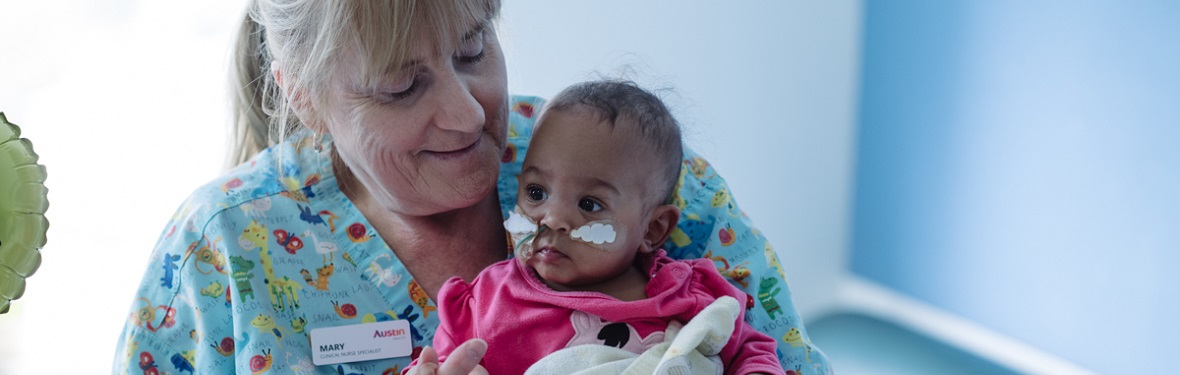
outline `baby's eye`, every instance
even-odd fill
[[[590,212],[595,212],[599,211],[604,208],[601,204],[589,198],[582,198],[578,204],[579,208],[585,211]]]
[[[528,185],[525,192],[527,197],[530,201],[537,202],[544,201],[547,197],[547,193],[544,189],[539,186],[535,185]]]

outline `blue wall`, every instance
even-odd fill
[[[856,166],[851,263],[853,272],[1102,373],[1180,373],[1180,196],[1180,1],[865,1],[864,46]]]

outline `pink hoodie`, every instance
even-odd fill
[[[456,346],[472,338],[481,338],[488,342],[488,350],[481,364],[492,374],[520,374],[544,356],[566,347],[583,344],[611,345],[639,353],[663,341],[663,332],[671,320],[686,322],[719,297],[727,295],[741,302],[747,301],[747,295],[727,282],[718,272],[711,261],[702,259],[677,261],[667,257],[663,249],[637,260],[650,276],[646,291],[649,298],[628,303],[598,292],[559,292],[548,288],[525,266],[514,258],[489,266],[469,284],[458,278],[451,278],[441,289],[439,295],[440,325],[434,339],[434,346],[443,361]],[[727,375],[755,372],[783,374],[775,353],[776,341],[744,323],[744,310],[739,313],[732,336],[720,354]]]

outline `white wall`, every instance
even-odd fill
[[[728,181],[741,207],[766,234],[782,258],[798,309],[806,319],[828,308],[835,294],[835,278],[845,269],[856,90],[859,70],[861,2],[853,0],[815,2],[797,1],[759,1],[732,3],[697,1],[638,1],[614,0],[589,2],[505,1],[501,35],[508,53],[509,79],[512,92],[549,97],[569,83],[594,77],[594,73],[614,74],[623,66],[634,67],[639,81],[652,87],[670,86],[676,90],[671,102],[685,126],[688,144],[707,158]]]
[[[0,107],[30,138],[48,171],[50,229],[42,268],[30,278],[25,297],[16,301],[10,313],[0,316],[0,373],[32,373],[68,358],[71,372],[94,373],[108,371],[115,344],[152,246],[168,217],[191,190],[220,173],[229,116],[226,103],[226,62],[232,33],[243,9],[243,1],[213,2],[60,1],[54,2],[0,0],[5,30],[0,37]],[[724,6],[702,1],[605,1],[583,4],[507,0],[504,5],[501,36],[508,53],[510,87],[515,93],[549,96],[567,84],[588,78],[591,71],[612,72],[623,63],[633,65],[641,82],[671,85],[680,96],[672,101],[688,128],[689,142],[725,175],[743,208],[771,240],[782,257],[798,305],[805,318],[822,309],[834,297],[835,277],[843,272],[846,257],[848,197],[859,32],[860,2],[853,0],[825,2],[754,2]]]
[[[228,119],[226,62],[233,28],[244,10],[243,2],[28,1],[0,0],[3,28],[0,37],[0,108],[11,122],[18,124],[47,168],[50,206],[46,215],[50,224],[41,268],[29,279],[24,297],[15,301],[9,314],[0,315],[0,374],[53,373],[109,373],[114,347],[153,246],[167,220],[188,193],[220,172],[225,148]]]
[[[915,0],[867,3],[863,83],[851,271],[863,277],[1100,373],[1180,374],[1180,276],[1175,271],[1180,262],[1180,122],[1180,44],[1180,3],[1173,1],[1074,1],[966,0],[931,2]],[[1118,342],[1114,346],[1095,345],[1095,329]]]

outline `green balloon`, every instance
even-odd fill
[[[21,298],[25,288],[25,279],[32,275],[40,265],[41,257],[39,250],[46,242],[45,235],[49,224],[44,215],[48,207],[47,189],[44,185],[46,171],[44,166],[37,164],[38,157],[28,139],[20,138],[20,128],[9,122],[0,111],[0,314],[8,312],[11,301]]]

